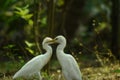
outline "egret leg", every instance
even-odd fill
[[[40,72],[38,72],[39,80],[42,80],[42,76],[41,76]]]
[[[61,80],[62,75],[60,74],[59,73],[58,80]]]
[[[65,75],[65,80],[73,80],[68,76],[66,77]]]
[[[62,73],[63,73],[65,80],[72,80],[70,76],[69,76],[67,72],[63,71]]]

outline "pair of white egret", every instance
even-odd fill
[[[47,37],[43,40],[42,45],[43,47],[46,51],[46,53],[41,55],[39,55],[35,57],[29,61],[17,72],[16,73],[13,77],[13,79],[15,79],[21,77],[28,78],[34,75],[38,75],[39,76],[39,80],[42,80],[41,73],[40,75],[40,70],[45,66],[50,59],[52,55],[52,47],[49,45],[55,43],[59,43],[59,46],[58,44],[56,52],[57,58],[62,68],[62,72],[64,76],[65,80],[82,80],[82,76],[78,65],[76,61],[72,55],[64,53],[64,49],[66,45],[66,41],[65,37],[64,37],[61,35],[60,35],[58,36],[57,37],[53,39],[49,37]]]

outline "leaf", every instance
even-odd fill
[[[22,11],[22,8],[16,7],[15,8],[16,10],[21,11]]]
[[[46,21],[47,23],[47,18],[45,17],[41,19],[41,23],[45,25],[46,23],[47,25]]]
[[[116,69],[118,70],[114,70],[114,72],[119,73],[120,73],[120,69]]]
[[[32,54],[34,54],[34,51],[32,49],[28,48],[25,49],[27,50]]]
[[[28,15],[29,11],[28,9],[25,9],[21,11],[21,14],[24,15]]]
[[[31,43],[25,40],[25,44],[29,47],[31,47],[35,45],[34,43]]]
[[[30,19],[28,22],[29,25],[33,25],[33,20]]]
[[[12,48],[16,45],[11,44],[9,45],[3,47],[5,48]]]
[[[29,12],[28,6],[28,5],[23,8],[17,7],[14,8],[18,11],[13,11],[24,19],[27,20],[29,20],[33,15],[34,14],[29,14],[30,10]]]
[[[64,0],[58,0],[57,3],[58,6],[60,6],[64,5]]]
[[[25,19],[28,20],[34,15],[32,14],[28,14],[21,17]]]
[[[27,9],[29,6],[30,5],[26,5],[23,9]]]

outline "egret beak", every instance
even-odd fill
[[[46,43],[52,44],[56,42],[56,40],[54,39],[51,40]]]

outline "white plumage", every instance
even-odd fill
[[[13,77],[13,79],[15,79],[21,77],[28,79],[29,78],[35,75],[38,75],[39,79],[40,80],[42,80],[42,78],[40,74],[40,70],[45,66],[50,59],[52,54],[52,49],[50,45],[49,44],[53,43],[51,38],[47,37],[43,40],[42,46],[43,44],[43,48],[47,51],[45,52],[47,53],[39,55],[33,58],[29,61],[17,72],[16,73]]]
[[[64,49],[66,45],[66,39],[62,36],[58,36],[53,40],[57,43],[59,43],[58,47],[57,45],[56,55],[57,53],[57,58],[62,68],[62,72],[65,78],[65,80],[82,80],[82,76],[78,65],[76,61],[72,55],[64,53]]]

